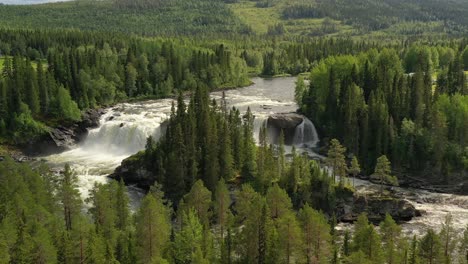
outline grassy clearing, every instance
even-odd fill
[[[268,26],[271,26],[281,22],[280,11],[277,6],[266,8],[259,8],[255,7],[255,2],[247,1],[242,1],[242,2],[231,4],[230,7],[234,14],[239,17],[240,20],[251,27],[256,33],[261,34],[265,34],[268,30]]]
[[[288,1],[282,1],[271,7],[265,8],[260,8],[256,7],[256,3],[251,1],[241,1],[241,2],[229,5],[233,13],[245,24],[249,26],[258,34],[267,34],[269,26],[273,26],[280,23],[284,25],[288,34],[293,35],[323,35],[322,30],[322,26],[324,19],[309,18],[301,19],[283,19],[281,14],[283,9],[289,4]],[[334,20],[329,20],[335,24],[336,31],[327,35],[341,35],[350,33],[353,31],[353,27],[347,25],[343,25],[340,21]]]

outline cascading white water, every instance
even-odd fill
[[[297,146],[316,147],[319,141],[319,139],[318,134],[314,125],[308,118],[304,117],[303,116],[303,121],[300,125],[296,127],[293,142],[293,144]]]
[[[162,124],[168,117],[168,113],[162,112],[152,112],[144,111],[133,113],[119,113],[112,110],[101,117],[101,127],[91,130],[81,148],[89,151],[110,153],[114,155],[131,155],[143,149],[146,143],[147,137],[152,136],[156,140],[160,138],[162,134]],[[129,107],[128,104],[124,104],[123,107]]]
[[[169,117],[172,101],[168,99],[164,100],[150,101],[140,103],[124,104],[120,104],[109,110],[100,118],[100,127],[90,130],[88,135],[84,141],[74,149],[58,154],[45,157],[51,167],[61,168],[64,164],[69,163],[77,175],[79,183],[79,189],[83,198],[88,197],[90,191],[96,183],[104,183],[108,181],[107,176],[120,164],[122,160],[139,151],[144,149],[148,136],[153,136],[155,140],[159,139],[163,132],[161,126],[165,120]],[[136,199],[139,195],[134,188],[130,188],[131,197]]]
[[[259,139],[260,133],[260,131],[262,127],[266,126],[267,122],[267,117],[263,115],[257,115],[254,117],[253,128],[253,136],[257,145],[260,141]]]
[[[69,163],[78,174],[80,191],[83,197],[87,197],[94,184],[107,182],[107,177],[123,160],[132,154],[144,148],[147,136],[152,135],[157,139],[161,134],[161,125],[170,113],[172,99],[165,99],[138,103],[121,104],[107,111],[102,117],[100,127],[91,130],[84,142],[72,150],[56,155],[44,157],[52,167],[63,168],[64,163]],[[297,106],[294,102],[294,77],[286,78],[266,79],[258,78],[252,79],[256,84],[252,86],[235,90],[226,91],[226,97],[229,107],[236,106],[243,114],[249,106],[255,118],[254,123],[255,137],[258,143],[260,127],[266,124],[269,115],[277,113],[290,113],[297,110]],[[437,228],[443,220],[444,216],[449,212],[454,215],[454,221],[459,229],[468,223],[468,202],[466,197],[462,196],[438,194],[417,190],[407,190],[400,188],[402,192],[400,197],[406,197],[419,209],[426,211],[425,216],[416,218],[402,226],[405,232],[417,232],[428,227]],[[313,123],[306,118],[294,131],[294,140],[292,146],[286,146],[286,151],[290,152],[293,145],[302,152],[306,152],[311,157],[320,157],[310,148],[317,144],[319,139]],[[136,188],[129,187],[129,191],[134,207],[143,194]],[[280,131],[276,129],[275,131],[268,131],[269,137],[278,136]],[[361,185],[373,186],[370,182],[363,181],[355,181]],[[222,97],[221,92],[212,93],[212,97],[218,99]]]

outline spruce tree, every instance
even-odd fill
[[[77,217],[81,210],[82,205],[82,201],[78,189],[78,180],[75,172],[71,169],[70,165],[66,164],[64,169],[63,178],[60,184],[59,191],[59,195],[63,208],[63,212],[66,231],[72,230],[75,226],[73,224],[75,218]]]

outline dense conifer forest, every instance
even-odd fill
[[[360,196],[350,177],[366,176],[379,185],[378,200],[394,200],[392,187],[410,178],[441,186],[468,186],[468,15],[467,1],[337,0],[102,0],[77,0],[69,2],[19,6],[0,5],[0,264],[15,263],[199,263],[273,263],[342,264],[451,263],[468,264],[468,227],[457,226],[449,212],[439,231],[428,228],[419,236],[408,236],[390,212],[379,222],[363,213],[355,219],[352,230],[336,228],[345,203],[358,197],[367,201],[373,197]],[[31,163],[9,157],[10,151],[20,149],[59,126],[71,126],[80,121],[87,110],[110,107],[119,103],[172,97],[172,108],[161,139],[147,137],[145,149],[122,161],[122,167],[131,169],[123,173],[114,173],[108,183],[95,185],[83,201],[76,172],[69,163],[58,173],[39,160]],[[315,160],[293,148],[287,153],[282,131],[278,144],[271,144],[266,126],[261,127],[255,141],[253,112],[229,107],[224,94],[220,100],[210,99],[210,92],[250,85],[252,76],[297,76],[295,96],[299,112],[312,120],[321,136],[321,143],[316,149],[324,156]],[[138,184],[124,173],[145,173],[145,193],[137,205],[131,203],[127,184]]]

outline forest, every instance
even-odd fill
[[[449,213],[439,233],[429,228],[421,238],[405,236],[389,214],[377,229],[369,222],[365,213],[359,216],[353,233],[338,234],[335,221],[314,208],[333,206],[333,199],[351,187],[342,174],[340,182],[334,182],[316,163],[293,153],[292,159],[285,159],[282,143],[277,150],[266,144],[264,131],[259,146],[253,144],[250,113],[241,118],[236,110],[224,109],[209,100],[206,90],[197,89],[188,106],[179,97],[177,110],[173,110],[165,138],[156,144],[150,137],[145,151],[134,157],[145,166],[152,166],[158,180],[149,190],[137,209],[130,208],[128,194],[123,181],[95,185],[84,205],[77,187],[77,178],[70,166],[66,166],[63,174],[58,177],[43,166],[33,169],[28,165],[17,163],[8,158],[0,164],[0,222],[0,260],[4,263],[357,263],[466,263],[468,248],[468,228],[461,234],[454,233],[454,224]],[[336,148],[331,148],[328,162],[337,164],[344,159],[341,146],[336,142]],[[242,184],[235,192],[235,202],[231,197],[232,175],[240,172]],[[196,146],[205,146],[200,153],[193,152]],[[216,141],[224,142],[223,148],[216,148]],[[232,152],[229,145],[242,150]],[[376,174],[381,170],[378,164]]]
[[[402,176],[409,174],[417,174],[436,179],[442,184],[453,184],[466,177],[468,155],[467,151],[468,111],[468,92],[465,62],[468,52],[467,46],[463,43],[454,47],[415,45],[409,47],[400,57],[394,49],[371,50],[354,56],[331,56],[319,63],[310,73],[310,84],[307,88],[302,78],[298,80],[296,92],[301,111],[320,123],[324,133],[331,138],[335,137],[341,140],[350,153],[358,157],[365,171],[370,172],[374,165],[376,158],[382,155],[389,156],[395,172]]]
[[[468,4],[462,0],[443,1],[437,0],[418,1],[388,0],[378,1],[370,0],[240,0],[77,0],[69,2],[17,6],[0,5],[0,25],[5,28],[22,29],[55,29],[74,28],[107,32],[117,32],[147,36],[214,35],[234,36],[243,35],[247,36],[258,35],[309,36],[361,36],[372,37],[385,36],[389,37],[400,36],[410,37],[415,36],[453,36],[458,37],[467,36],[468,22],[465,15],[468,11]],[[268,30],[277,26],[285,30]]]
[[[0,80],[0,137],[16,144],[47,132],[47,127],[62,122],[68,123],[80,120],[82,110],[110,105],[131,98],[160,98],[191,90],[198,86],[205,86],[209,89],[242,86],[249,83],[247,78],[245,62],[233,56],[221,43],[217,45],[213,43],[209,46],[189,47],[183,41],[171,40],[142,40],[135,38],[127,38],[109,34],[104,37],[100,34],[71,31],[21,31],[5,30],[0,33],[2,59],[2,76]]]
[[[411,178],[433,185],[468,191],[468,19],[467,1],[336,0],[77,0],[68,2],[20,6],[0,4],[0,264],[15,263],[118,263],[231,264],[238,263],[377,264],[468,263],[468,230],[447,213],[440,229],[425,228],[419,235],[409,235],[401,225],[405,220],[389,211],[376,221],[367,208],[352,221],[352,228],[339,227],[345,207],[357,200],[404,201],[404,197],[395,197],[395,187]],[[85,200],[73,162],[57,170],[49,168],[47,157],[21,159],[14,155],[58,126],[75,126],[89,109],[112,109],[117,104],[172,98],[172,105],[161,138],[147,137],[144,149],[125,159],[108,179],[93,186]],[[211,99],[210,93],[247,86],[258,76],[265,78],[297,76],[294,98],[300,114],[312,120],[320,136],[320,144],[313,149],[320,155],[315,160],[293,147],[286,151],[284,132],[280,132],[278,144],[271,144],[267,125],[254,132],[256,117],[250,108],[244,112],[229,105],[224,93],[219,100]],[[362,195],[354,183],[355,178],[369,179],[379,187],[378,192]],[[136,203],[131,200],[130,188],[142,187],[142,197]],[[135,175],[144,175],[136,182]]]

